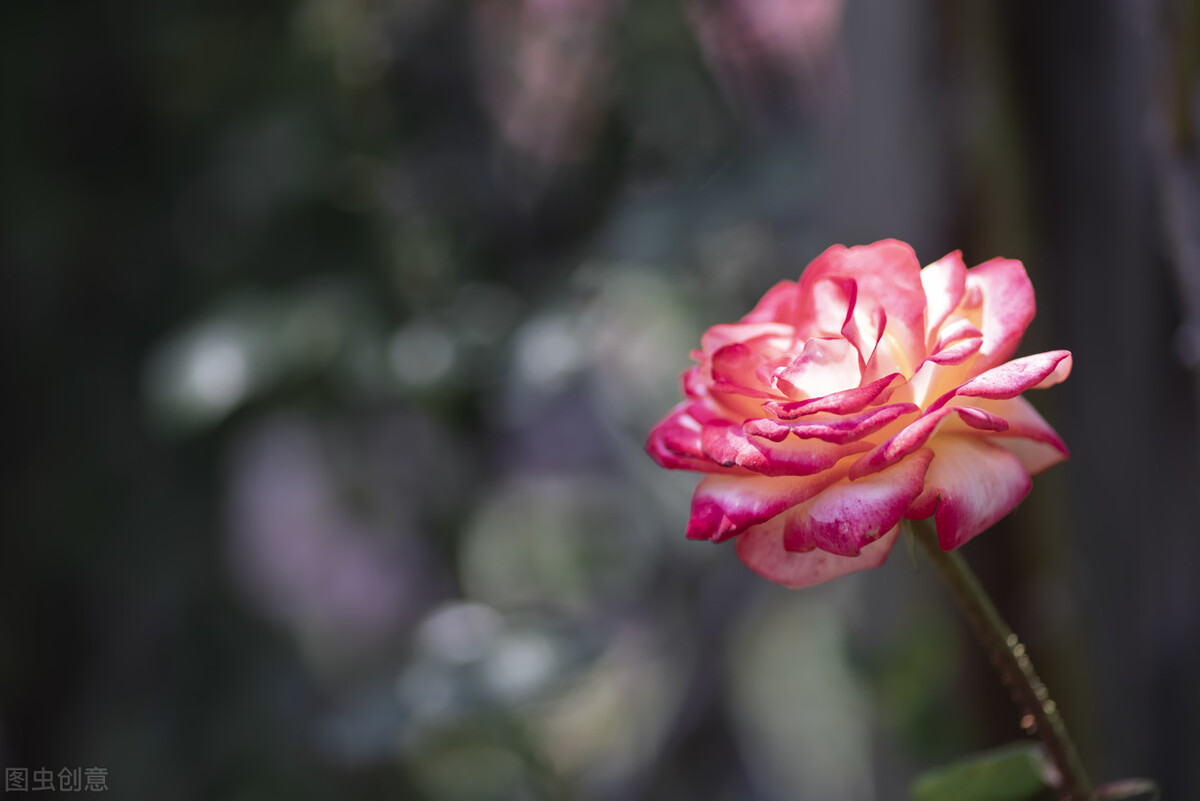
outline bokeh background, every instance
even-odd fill
[[[1170,799],[1200,798],[1200,482],[1196,375],[1200,357],[1200,176],[1196,164],[1200,3],[1102,0],[315,0],[245,3],[7,3],[0,15],[0,255],[5,398],[0,630],[0,762],[9,767],[105,766],[112,797],[133,799],[708,800],[902,799],[919,770],[1021,736],[1009,701],[929,570],[915,571],[902,547],[881,570],[790,593],[749,574],[732,550],[683,540],[692,476],[660,472],[641,451],[644,434],[675,400],[688,352],[706,326],[740,316],[771,283],[793,277],[827,245],[904,238],[926,263],[960,247],[970,265],[1000,254],[1027,262],[1041,307],[1021,353],[1066,346],[1076,353],[1072,380],[1032,399],[1072,446],[1074,459],[1042,476],[1018,512],[965,550],[1036,657],[1098,779],[1157,776]]]

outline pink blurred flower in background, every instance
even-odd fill
[[[1057,350],[1009,361],[1036,312],[1033,288],[1020,261],[995,258],[968,271],[958,251],[922,269],[911,247],[890,239],[860,248],[831,247],[808,266],[798,282],[779,282],[740,322],[710,327],[693,356],[699,363],[683,374],[685,398],[651,431],[646,450],[662,467],[706,472],[694,493],[687,537],[721,542],[736,536],[738,554],[747,565],[772,581],[796,588],[882,564],[899,535],[899,520],[934,516],[942,549],[955,549],[1009,513],[1031,489],[1031,476],[1066,458],[1068,450],[1058,436],[1020,393],[1064,381],[1073,365],[1069,351]]]
[[[525,0],[515,3],[491,0],[474,5],[478,68],[484,104],[501,137],[509,147],[545,165],[572,160],[586,152],[608,101],[606,30],[621,0]]]
[[[845,0],[694,0],[685,6],[708,65],[718,80],[727,102],[739,113],[759,122],[781,102],[788,108],[810,108],[822,116],[835,116],[846,81],[841,32]]]

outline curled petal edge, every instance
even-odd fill
[[[798,401],[768,401],[762,404],[762,408],[782,420],[792,420],[807,415],[823,412],[831,412],[839,414],[849,414],[858,412],[875,402],[884,403],[895,389],[894,385],[898,379],[902,379],[902,373],[894,372],[860,387],[834,392],[821,397]]]
[[[743,427],[731,424],[704,425],[699,435],[702,452],[716,464],[728,468],[736,466],[766,476],[807,476],[828,470],[843,458],[868,450],[872,447],[869,443],[860,441],[834,442],[815,441],[796,448],[775,444],[769,439],[760,442],[758,437],[749,436]]]
[[[929,408],[930,412],[939,409],[956,396],[978,397],[995,400],[1014,398],[1029,389],[1049,387],[1064,380],[1069,374],[1072,366],[1072,354],[1065,350],[1055,350],[1015,359],[981,373],[939,397]]]
[[[933,436],[949,414],[955,413],[968,427],[991,432],[1005,431],[1009,425],[1003,418],[979,408],[963,406],[953,406],[934,410],[925,414],[892,437],[861,457],[850,467],[849,477],[853,481],[888,468],[924,446]]]

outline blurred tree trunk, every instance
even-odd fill
[[[1047,4],[1025,1],[999,4],[1007,40],[1008,68],[1020,99],[1025,142],[1029,143],[1036,202],[1034,212],[1052,291],[1041,313],[1054,319],[1076,356],[1076,370],[1060,397],[1066,414],[1055,419],[1074,452],[1069,469],[1070,528],[1077,536],[1067,547],[1078,563],[1077,603],[1089,633],[1086,666],[1095,685],[1098,733],[1092,771],[1097,781],[1136,774],[1158,777],[1168,798],[1198,797],[1200,780],[1193,757],[1200,738],[1200,704],[1194,679],[1200,664],[1200,588],[1192,574],[1200,559],[1200,539],[1196,538],[1197,428],[1195,387],[1175,347],[1180,315],[1188,313],[1188,300],[1173,292],[1165,259],[1171,259],[1172,241],[1163,242],[1163,220],[1170,228],[1180,212],[1165,195],[1156,207],[1145,133],[1147,91],[1137,59],[1137,27],[1128,7],[1117,0]],[[1200,216],[1193,216],[1188,225],[1193,236]]]

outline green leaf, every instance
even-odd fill
[[[1016,743],[973,755],[955,763],[928,771],[917,777],[910,789],[911,801],[1024,801],[1033,797],[1048,785],[1045,778],[1049,768],[1043,749],[1039,743]]]

